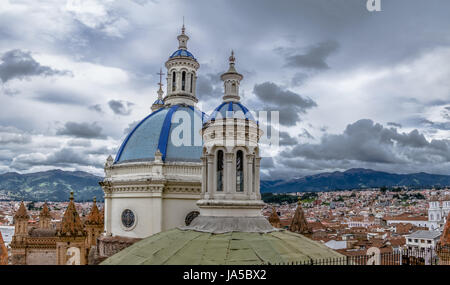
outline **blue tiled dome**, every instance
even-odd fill
[[[238,102],[224,102],[215,109],[212,113],[210,117],[210,120],[220,119],[227,118],[239,118],[243,119],[256,121],[251,113],[245,106]]]
[[[191,53],[188,51],[184,49],[180,49],[176,51],[168,58],[180,57],[179,56],[185,57],[189,57],[195,60],[196,60],[192,53]]]
[[[127,161],[148,161],[154,160],[155,152],[159,149],[162,154],[163,161],[199,161],[202,153],[202,145],[195,145],[195,141],[201,139],[200,130],[194,125],[198,123],[200,128],[206,118],[205,114],[192,106],[178,105],[168,107],[164,107],[152,113],[142,120],[128,135],[122,144],[116,156],[114,163],[119,163]],[[191,130],[190,136],[192,145],[188,146],[183,145],[179,146],[174,145],[171,139],[172,132],[178,126],[183,123],[183,118],[186,118],[187,113],[189,117]],[[176,122],[171,122],[174,116],[181,119]],[[180,112],[187,112],[184,114],[177,114]],[[182,132],[181,136],[187,135]]]
[[[164,101],[162,99],[159,99],[155,100],[153,104],[156,105],[157,104],[164,105]]]

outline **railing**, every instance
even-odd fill
[[[265,265],[450,265],[450,247],[435,247],[437,248],[417,249],[406,249],[390,252],[380,253],[379,248],[370,248],[367,252],[369,254],[345,256],[337,258],[318,259],[314,259],[299,261],[283,262],[274,264],[268,263]]]

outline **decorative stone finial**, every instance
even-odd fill
[[[109,155],[105,163],[105,168],[108,167],[112,166],[114,162],[114,160],[112,156],[110,155]]]
[[[96,196],[94,196],[93,199],[93,203],[96,203]]]
[[[181,31],[181,33],[177,38],[179,42],[179,49],[187,49],[187,42],[189,39],[189,38],[185,33],[185,29],[184,22]]]
[[[155,153],[155,162],[162,162],[162,154],[158,148],[157,151]]]
[[[230,55],[229,60],[230,64],[234,64],[235,62],[234,52],[232,49],[231,53],[231,57]]]
[[[74,193],[72,190],[70,193],[70,201],[73,201],[74,199]]]
[[[239,92],[239,88],[240,82],[243,78],[243,76],[236,71],[235,67],[235,63],[236,59],[234,55],[234,50],[232,50],[229,59],[229,68],[225,73],[221,75],[221,80],[225,81],[224,82],[224,90],[225,90],[223,98],[224,102],[232,101],[236,101],[236,102],[240,100]]]

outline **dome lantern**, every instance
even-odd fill
[[[165,106],[169,106],[179,104],[183,104],[191,106],[195,106],[198,101],[196,97],[196,82],[197,78],[196,73],[200,65],[199,64],[193,54],[187,50],[187,42],[189,38],[185,33],[185,26],[183,25],[181,34],[177,37],[179,44],[178,50],[172,53],[172,54],[166,62],[165,65],[167,69],[167,95],[164,99]]]

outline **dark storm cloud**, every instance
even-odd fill
[[[388,122],[387,125],[390,126],[400,128],[402,127],[402,125],[398,123],[392,122]]]
[[[274,83],[270,82],[263,82],[265,83],[255,85],[253,91],[254,94],[263,102],[269,105],[264,109],[268,111],[272,110],[279,111],[280,125],[293,126],[300,120],[300,114],[304,114],[309,109],[317,106],[316,102],[309,98],[305,98],[298,94],[288,90],[283,89]]]
[[[222,81],[220,79],[220,74],[214,74],[210,73],[205,75],[198,75],[196,86],[196,93],[197,97],[201,100],[205,100],[206,101],[211,99],[220,100],[223,95]]]
[[[299,142],[297,140],[289,135],[289,133],[285,132],[280,132],[279,135],[280,141],[280,145],[283,146],[290,146],[295,145]]]
[[[272,168],[274,167],[274,162],[272,157],[263,157],[261,160],[261,167],[265,169]]]
[[[317,69],[321,70],[330,68],[326,62],[327,57],[337,50],[339,46],[338,42],[332,41],[326,41],[328,42],[323,42],[309,48],[307,52],[303,54],[290,55],[285,58],[286,62],[285,66],[290,67],[302,68],[313,69]]]
[[[134,103],[126,101],[118,100],[110,100],[108,103],[109,106],[114,113],[118,115],[130,115],[132,110],[131,111],[131,106],[135,105],[134,104]]]
[[[4,83],[14,78],[21,79],[32,76],[44,76],[63,75],[67,75],[72,74],[68,71],[61,71],[53,69],[47,66],[44,66],[39,63],[32,57],[30,52],[22,51],[18,49],[14,49],[16,50],[11,50],[5,53],[0,57],[1,61],[0,66],[0,78],[2,81]]]
[[[13,144],[25,144],[29,143],[33,140],[32,139],[30,135],[14,127],[10,126],[1,126],[0,124],[0,145]]]
[[[77,94],[67,90],[60,90],[56,89],[54,90],[42,90],[38,91],[36,95],[32,97],[34,100],[46,103],[53,104],[79,105],[83,105],[86,103],[86,99]]]
[[[59,135],[65,135],[82,138],[90,138],[105,139],[106,137],[102,132],[102,128],[95,123],[85,123],[67,122],[63,128],[58,129],[56,134]]]
[[[430,142],[425,139],[424,135],[415,130],[408,133],[400,133],[394,128],[386,128],[367,119],[363,119],[347,126],[343,134],[333,135],[327,134],[322,137],[319,144],[300,144],[296,146],[290,151],[284,151],[281,156],[288,157],[299,157],[311,160],[349,160],[373,163],[396,164],[424,162],[450,162],[450,140],[433,140]]]
[[[96,105],[92,105],[88,107],[91,110],[95,111],[99,113],[103,113],[103,112],[102,108],[100,104],[94,104]]]
[[[91,155],[87,152],[81,149],[67,148],[63,148],[46,156],[46,155],[39,153],[23,154],[19,155],[13,159],[10,165],[11,168],[19,170],[27,170],[34,166],[44,166],[67,167],[71,167],[75,165],[82,166],[92,166],[102,168],[102,162],[96,157]]]

